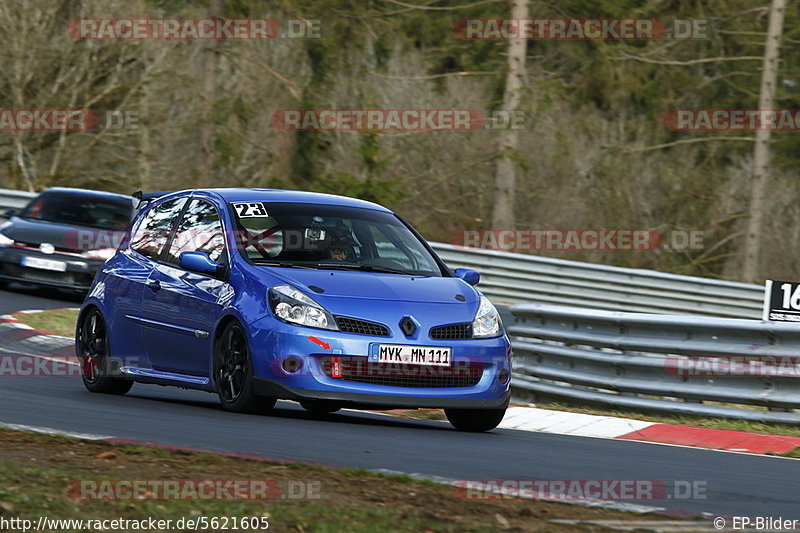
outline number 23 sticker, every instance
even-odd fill
[[[259,202],[252,202],[250,203],[234,203],[232,204],[239,218],[263,217],[267,217],[269,216],[263,203]]]

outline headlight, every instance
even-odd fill
[[[1,233],[0,234],[0,245],[5,246],[10,246],[14,245],[15,241]]]
[[[335,320],[331,314],[315,301],[297,289],[289,285],[278,285],[269,289],[268,294],[270,306],[276,317],[285,322],[305,326],[333,330],[338,330]]]
[[[481,295],[479,308],[475,317],[472,323],[473,338],[484,338],[500,336],[502,332],[500,317],[495,307],[485,296]]]
[[[116,252],[116,248],[106,248],[102,249],[94,250],[89,250],[81,253],[81,256],[91,259],[98,259],[106,261],[112,257],[113,257]]]

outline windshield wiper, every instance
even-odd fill
[[[272,260],[260,259],[254,258],[250,260],[257,265],[270,266],[285,267],[289,268],[312,269],[316,269],[316,266],[312,265],[306,265],[294,263],[290,263]]]
[[[372,272],[387,273],[409,275],[413,275],[412,273],[404,270],[394,269],[388,267],[374,266],[373,265],[329,263],[320,263],[314,266],[321,268],[345,270],[356,270]]]

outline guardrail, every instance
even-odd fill
[[[2,212],[10,208],[18,209],[26,206],[38,193],[5,189],[0,189],[0,216],[2,216]]]
[[[800,327],[795,324],[718,318],[614,312],[528,304],[510,308],[516,320],[509,328],[515,355],[512,382],[515,390],[531,392],[537,399],[552,398],[574,402],[661,412],[800,424],[800,394]]]
[[[689,314],[741,318],[762,318],[763,286],[664,273],[650,270],[617,267],[513,253],[461,247],[442,243],[430,243],[448,266],[473,268],[481,273],[480,289],[495,302],[514,304],[531,302],[609,310],[669,314]]]

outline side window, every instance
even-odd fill
[[[180,198],[165,203],[150,210],[136,231],[131,242],[131,249],[153,260],[158,260],[161,253],[174,226],[176,220],[185,202],[185,198]]]
[[[223,261],[225,257],[225,242],[223,230],[219,214],[216,208],[210,203],[203,200],[196,199],[191,202],[179,225],[174,239],[167,254],[166,262],[177,265],[181,252],[204,252],[214,261]]]
[[[386,226],[378,226],[370,224],[369,228],[373,238],[378,259],[380,263],[386,266],[400,267],[411,270],[417,270],[423,267],[430,270],[435,270],[435,265],[426,260],[416,248],[412,247],[405,243],[402,234],[398,235],[394,227]]]

